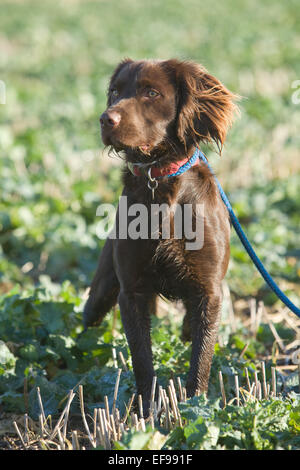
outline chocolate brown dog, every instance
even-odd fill
[[[123,196],[127,197],[128,207],[139,202],[150,209],[151,203],[182,206],[190,204],[195,209],[198,203],[204,206],[204,235],[203,246],[199,249],[186,249],[186,237],[179,238],[174,236],[174,219],[171,218],[171,234],[169,238],[138,238],[122,237],[108,238],[101,253],[99,264],[84,311],[84,327],[100,323],[108,311],[118,302],[120,307],[122,321],[131,352],[138,393],[142,394],[145,414],[148,410],[152,380],[155,374],[152,361],[150,330],[151,324],[151,314],[155,313],[157,295],[162,295],[170,299],[181,299],[187,309],[183,327],[184,337],[192,341],[190,368],[186,385],[188,397],[207,390],[210,371],[219,322],[222,298],[221,283],[227,270],[229,259],[230,224],[227,210],[221,199],[213,176],[204,163],[199,161],[187,171],[177,176],[172,176],[174,170],[190,159],[200,142],[215,142],[221,150],[236,109],[235,96],[201,66],[193,62],[176,60],[158,61],[133,61],[128,58],[118,65],[110,80],[107,109],[100,118],[103,143],[125,153],[127,163],[123,177],[124,187]],[[193,228],[197,224],[193,210]],[[117,213],[116,226],[118,232],[119,218]]]

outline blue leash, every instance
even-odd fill
[[[266,282],[269,286],[274,292],[277,296],[288,308],[300,318],[300,309],[296,306],[290,300],[281,290],[274,281],[270,275],[266,270],[264,266],[254,251],[238,220],[227,197],[215,175],[214,175],[221,197],[224,203],[228,210],[230,217],[232,223],[241,241],[250,257],[260,273]],[[203,153],[197,148],[192,158],[197,157],[206,163],[212,174],[214,173],[207,160]]]

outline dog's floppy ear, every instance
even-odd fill
[[[218,79],[211,75],[201,66],[193,62],[172,60],[168,63],[173,65],[173,69],[176,75],[176,82],[178,97],[177,132],[178,137],[186,146],[192,142],[196,144],[201,140],[208,143],[214,141],[217,145],[220,151],[225,141],[227,132],[232,123],[234,116],[238,109],[234,102],[239,97],[229,91]]]

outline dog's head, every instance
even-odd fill
[[[177,154],[183,151],[187,151],[201,141],[208,142],[214,141],[221,150],[224,143],[228,129],[231,125],[237,106],[233,103],[236,97],[217,79],[211,75],[201,66],[193,62],[173,59],[165,61],[134,61],[127,59],[119,64],[111,78],[108,93],[107,109],[100,118],[102,138],[105,145],[110,145],[117,150],[133,151],[140,156],[144,155],[156,157],[167,152]]]

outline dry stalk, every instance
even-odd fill
[[[239,389],[239,382],[238,375],[235,375],[235,392],[236,394],[237,406],[240,406]]]
[[[118,439],[121,439],[120,422],[120,414],[119,409],[116,409],[115,416],[116,431],[118,435]]]
[[[39,431],[40,437],[43,437],[45,433],[44,427],[44,423],[42,414],[39,414]]]
[[[262,382],[258,381],[258,385],[257,396],[258,400],[261,400],[262,398],[262,388],[261,383]]]
[[[109,401],[107,395],[105,395],[104,398],[105,411],[106,415],[106,419],[109,420],[110,412],[109,405]]]
[[[154,415],[155,409],[155,394],[157,381],[157,377],[155,375],[152,380],[151,394],[150,399],[150,416]]]
[[[131,409],[135,398],[135,394],[134,393],[131,397],[131,399],[129,401],[128,406],[126,406],[126,411],[124,417],[122,419],[122,423],[125,424],[131,412]]]
[[[63,439],[62,435],[59,428],[58,428],[57,432],[60,445],[61,450],[65,450],[65,443]]]
[[[112,412],[113,416],[115,414],[116,404],[118,392],[120,380],[121,372],[122,374],[122,369],[119,368],[118,371],[115,387],[114,392],[112,408]]]
[[[248,389],[249,393],[251,390],[251,386],[249,376],[248,370],[249,369],[245,368],[245,375]]]
[[[249,342],[247,342],[241,352],[239,356],[239,359],[242,359],[244,355],[248,348],[249,344]]]
[[[262,381],[263,395],[265,399],[268,397],[267,387],[266,380],[265,364],[264,361],[261,361],[262,377]]]
[[[140,421],[141,429],[143,432],[147,432],[146,431],[145,421],[143,417],[141,417],[139,423]]]
[[[72,431],[72,446],[73,450],[80,450],[80,447],[78,439],[77,431]]]
[[[254,373],[255,384],[256,390],[256,397],[258,392],[259,387],[258,382],[259,382],[258,379],[258,373],[256,370]]]
[[[19,437],[24,448],[27,449],[27,446],[20,431],[16,422],[15,420],[13,423],[13,424],[16,431]]]
[[[29,414],[25,413],[24,418],[24,427],[25,433],[24,440],[27,446],[29,443],[29,430],[28,415]]]
[[[119,355],[120,360],[125,372],[129,371],[128,370],[128,366],[127,368],[126,362],[124,358],[123,354],[120,350]]]
[[[98,416],[99,426],[97,426],[97,433],[99,437],[100,445],[101,445],[105,448],[106,446],[105,431],[103,419],[102,415],[102,411],[103,410],[99,409],[96,411],[98,412]]]
[[[70,406],[75,394],[72,389],[70,390],[67,403],[53,431],[50,436],[51,440],[55,438],[56,435],[62,421],[65,416],[65,419],[63,429],[63,437],[65,440],[66,436],[67,425],[68,419]]]
[[[122,438],[122,434],[123,436],[126,432],[125,428],[123,423],[121,421],[120,426],[120,434]]]
[[[152,430],[156,429],[155,428],[154,423],[154,419],[153,415],[150,415],[149,420]]]
[[[180,402],[184,401],[183,398],[183,393],[181,381],[180,377],[177,377],[177,382],[179,393],[179,400]]]
[[[169,384],[168,389],[169,399],[175,420],[178,421],[179,416],[178,415],[177,409],[174,398],[172,387]]]
[[[166,429],[169,430],[171,429],[171,418],[170,413],[169,400],[167,396],[166,392],[162,387],[161,390],[162,402],[163,404],[166,416],[165,425]]]
[[[255,399],[255,395],[253,395],[253,392],[255,387],[255,383],[253,383],[250,388],[250,391],[248,390],[243,389],[243,391],[241,390],[242,395],[243,393],[243,397],[245,402],[249,402],[250,400],[254,401]],[[246,400],[244,395],[248,396]]]
[[[86,429],[88,436],[89,439],[91,443],[94,448],[96,447],[96,444],[94,440],[92,435],[91,435],[90,431],[85,415],[84,407],[83,392],[83,388],[80,384],[78,389],[79,391],[79,397],[81,413],[85,429]]]
[[[224,386],[222,373],[223,372],[219,371],[219,380],[222,397],[223,403],[223,408],[225,408],[227,403],[226,399],[226,395]]]
[[[106,419],[106,413],[104,409],[99,409],[99,420],[101,424],[102,422],[103,430],[104,442],[104,446],[106,450],[110,450],[111,449],[110,442],[110,432],[108,427],[108,423]]]
[[[140,417],[144,418],[143,417],[143,406],[142,395],[139,394],[138,397],[138,402]]]
[[[114,418],[114,417],[111,413],[110,418],[110,422],[112,430],[112,437],[113,441],[117,441],[118,440],[118,436],[117,436],[115,423]]]
[[[41,396],[40,389],[41,388],[37,387],[37,392],[38,402],[40,410],[41,422],[41,429],[43,434],[45,433],[49,435],[49,431],[48,433],[49,428],[47,424],[47,422],[45,414]]]
[[[161,414],[162,407],[163,403],[162,396],[162,386],[159,386],[158,402],[157,407],[157,414]]]
[[[269,315],[265,312],[264,311],[264,315],[267,320],[268,323],[271,331],[282,352],[285,353],[286,351],[286,349],[284,345],[282,340],[277,332],[273,322],[269,317]]]
[[[93,438],[96,443],[97,433],[97,417],[98,415],[97,410],[98,409],[94,408],[93,417]]]
[[[255,400],[256,398],[256,385],[254,381],[251,386],[250,393],[250,397],[254,398],[252,399]]]
[[[132,423],[136,430],[137,432],[139,429],[139,425],[138,418],[136,413],[131,413]]]
[[[116,350],[117,349],[113,348],[112,349],[113,363],[115,368],[118,368],[117,357]]]

